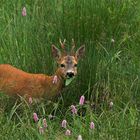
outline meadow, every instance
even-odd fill
[[[51,45],[54,44],[60,49],[59,39],[66,39],[66,48],[70,51],[72,37],[75,41],[77,49],[83,44],[85,44],[86,51],[85,55],[78,65],[78,74],[74,81],[62,91],[62,94],[51,101],[46,100],[39,103],[30,104],[23,99],[16,101],[7,96],[3,93],[0,94],[0,140],[76,140],[80,134],[84,140],[140,140],[140,48],[140,0],[51,0],[0,0],[0,64],[8,63],[27,72],[36,73],[42,73],[51,75],[55,72],[57,65],[51,54]],[[79,100],[82,95],[86,98],[83,105],[79,105]],[[66,128],[62,128],[61,123],[64,119],[68,122]],[[71,110],[71,105],[75,106],[77,110],[77,114],[73,114]],[[35,122],[33,118],[33,113],[37,113],[39,121]],[[27,12],[25,16],[22,15],[22,10],[24,6]],[[43,119],[46,118],[47,127],[44,127]],[[94,122],[94,127],[90,127],[90,122]],[[70,134],[67,130],[71,132]]]

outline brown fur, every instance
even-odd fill
[[[41,98],[45,97],[50,98],[58,94],[62,88],[64,84],[64,80],[60,75],[59,68],[56,73],[56,74],[58,77],[58,81],[57,83],[53,83],[53,80],[54,76],[48,76],[44,74],[35,74],[27,73],[12,66],[7,64],[1,64],[0,67],[0,91],[1,91],[11,96],[19,95],[22,96],[32,97],[37,98]]]

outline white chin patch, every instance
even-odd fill
[[[66,79],[65,84],[65,86],[69,85],[73,80],[75,78],[68,78],[70,79]]]

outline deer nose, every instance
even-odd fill
[[[72,78],[74,75],[74,73],[72,72],[67,72],[66,74],[68,78]]]

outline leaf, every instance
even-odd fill
[[[65,84],[65,86],[69,85],[73,80],[75,78],[68,78],[70,79],[66,79]]]

